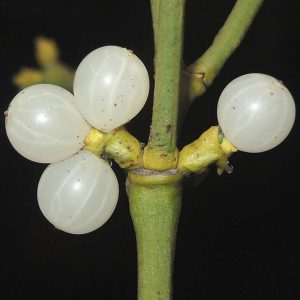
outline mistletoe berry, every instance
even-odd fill
[[[261,152],[269,150],[280,144],[288,135],[294,123],[295,117],[295,104],[292,95],[282,83],[273,77],[263,74],[253,73],[238,77],[227,85],[220,96],[217,109],[218,120],[221,128],[224,134],[231,143],[239,150],[247,152]]]
[[[88,122],[93,126],[98,129],[105,132],[109,132],[126,123],[138,114],[144,105],[147,99],[149,91],[149,79],[147,70],[141,60],[130,51],[124,48],[113,46],[106,46],[97,49],[88,54],[79,65],[75,74],[74,83],[74,89],[75,101],[79,109]]]

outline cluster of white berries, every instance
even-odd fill
[[[86,56],[80,64],[75,74],[74,85],[74,95],[57,86],[46,84],[33,85],[23,90],[11,101],[6,116],[6,131],[11,144],[23,156],[33,161],[50,164],[41,176],[38,187],[38,203],[45,217],[57,228],[73,234],[82,234],[90,232],[98,228],[106,222],[113,212],[117,204],[119,189],[115,174],[107,162],[87,150],[83,150],[84,140],[92,126],[104,132],[109,132],[126,123],[138,114],[144,105],[149,94],[149,78],[145,66],[131,51],[115,46],[107,46],[96,49]],[[226,138],[239,150],[249,152],[260,152],[269,150],[281,143],[289,134],[295,119],[295,105],[292,95],[281,82],[268,75],[255,73],[241,76],[229,83],[220,95],[217,110],[219,124]]]
[[[104,132],[109,132],[126,123],[134,117],[141,110],[145,103],[149,92],[149,79],[147,71],[140,59],[127,49],[115,46],[104,46],[93,51],[85,57],[76,70],[73,89],[74,95],[64,89],[57,86],[46,84],[33,85],[21,91],[11,102],[6,113],[6,130],[8,138],[15,149],[23,156],[33,161],[43,163],[50,163],[43,173],[39,182],[37,195],[40,208],[45,217],[57,228],[66,232],[76,234],[84,234],[95,230],[105,223],[114,211],[118,200],[119,188],[117,179],[109,164],[99,157],[86,150],[80,150],[84,145],[84,140],[92,126]]]

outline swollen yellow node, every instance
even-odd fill
[[[119,166],[124,169],[136,169],[141,167],[141,158],[142,150],[141,143],[123,127],[121,127],[108,134],[104,150],[105,154],[109,156],[114,159]]]
[[[130,181],[135,184],[142,186],[150,187],[151,186],[159,186],[173,185],[180,184],[183,178],[181,173],[176,169],[172,169],[164,171],[156,171],[145,169],[138,169],[136,170],[131,170],[128,174],[128,181]]]
[[[238,151],[239,150],[235,147],[224,137],[221,143],[220,144],[221,148],[223,152],[227,157],[227,155],[229,156],[233,153]]]
[[[105,133],[93,127],[85,139],[85,145],[84,149],[90,151],[98,156],[101,154],[104,154],[114,160],[121,168],[130,170],[140,168],[142,167],[141,156],[142,152],[142,148],[140,142],[133,136],[123,127],[121,127],[109,133]]]
[[[219,130],[220,131],[218,126],[212,126],[200,136],[197,140],[186,146],[179,152],[178,168],[182,171],[186,173],[201,173],[205,171],[208,167],[210,165],[214,163],[217,165],[217,171],[220,176],[225,169],[226,169],[228,162],[227,158],[234,152],[238,150],[232,145],[223,137],[220,142]]]
[[[107,134],[100,131],[94,128],[92,128],[86,137],[84,141],[85,145],[83,149],[88,150],[97,155],[101,155],[100,154],[103,150],[106,140]]]
[[[178,158],[178,152],[177,148],[174,152],[168,152],[170,153],[155,150],[147,146],[144,148],[143,159],[143,164],[144,168],[150,170],[163,171],[177,168]]]

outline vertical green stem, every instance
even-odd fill
[[[155,49],[156,51],[156,47],[157,41],[156,43],[157,36],[156,31],[157,33],[158,24],[159,14],[160,4],[160,0],[150,0],[151,4],[152,23],[153,27],[154,39],[154,43]]]
[[[127,185],[131,214],[136,235],[138,258],[138,300],[172,300],[172,278],[177,226],[180,213],[181,201],[181,178],[178,174],[177,165],[178,150],[176,146],[179,98],[180,94],[180,82],[183,41],[184,17],[185,0],[151,0],[155,45],[155,83],[152,122],[148,145],[144,148],[142,161],[143,169],[129,171]],[[192,85],[193,90],[202,93],[208,83],[209,85],[226,60],[239,43],[263,0],[238,0],[236,5],[225,25],[216,38],[212,47],[208,49],[201,59],[187,69],[186,78],[192,74],[196,83]],[[188,90],[191,86],[188,79]]]
[[[172,299],[172,276],[177,226],[180,212],[181,202],[181,187],[179,175],[155,173],[150,171],[142,170],[146,174],[134,174],[133,172],[129,175],[128,192],[131,214],[136,234],[137,249],[138,255],[138,300],[168,300]]]
[[[180,85],[180,73],[182,56],[183,40],[183,31],[185,0],[160,0],[159,7],[153,5],[159,3],[153,0],[152,5],[152,11],[154,24],[156,48],[155,59],[155,83],[152,121],[151,130],[148,143],[148,151],[146,156],[150,156],[155,157],[155,161],[163,159],[171,153],[175,153],[176,147],[178,108]]]

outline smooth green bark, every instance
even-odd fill
[[[152,21],[154,36],[154,43],[155,49],[156,51],[156,47],[157,41],[156,43],[157,36],[156,31],[157,33],[158,22],[159,14],[160,0],[150,0],[151,6]]]
[[[203,55],[187,68],[188,72],[194,75],[194,80],[197,80],[199,86],[197,91],[196,89],[195,82],[193,88],[196,93],[192,97],[198,96],[197,93],[202,93],[204,88],[212,84],[213,81],[220,71],[230,56],[239,45],[247,32],[264,0],[237,0],[231,12],[223,26],[214,39],[212,44]]]
[[[180,78],[182,54],[185,0],[159,0],[159,6],[153,7],[154,22],[156,30],[155,35],[156,50],[155,57],[155,81],[153,107],[152,122],[150,135],[148,143],[149,150],[163,154],[174,152],[176,148],[178,108],[179,95],[180,89]]]
[[[172,300],[172,277],[177,227],[180,214],[182,179],[178,173],[177,133],[178,109],[180,94],[181,64],[182,58],[185,0],[151,0],[155,46],[155,83],[152,122],[148,145],[144,148],[142,161],[144,169],[129,171],[127,182],[127,190],[129,198],[130,210],[136,235],[138,258],[138,300]],[[187,80],[185,88],[191,97],[203,92],[206,87],[218,73],[230,55],[236,48],[246,32],[263,0],[238,0],[234,9],[213,44],[201,58],[188,68],[187,76],[192,75],[193,81]],[[203,66],[209,66],[208,73],[202,74]],[[211,78],[209,82],[204,81],[206,75],[206,80]]]
[[[168,300],[172,299],[172,281],[173,265],[176,237],[177,228],[181,205],[181,190],[180,177],[177,175],[160,175],[163,173],[153,173],[145,170],[137,176],[129,174],[128,191],[130,210],[136,234],[137,249],[138,255],[138,300]]]

